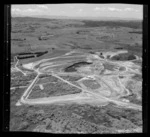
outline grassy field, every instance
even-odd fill
[[[17,17],[12,19],[11,43],[11,57],[12,57],[20,53],[25,53],[23,52],[30,53],[44,51],[48,51],[49,53],[53,52],[58,49],[69,50],[76,49],[80,49],[88,51],[89,50],[111,50],[120,48],[127,49],[131,51],[135,52],[140,55],[142,51],[142,33],[135,33],[138,32],[142,32],[142,27],[141,29],[142,22],[134,21],[93,21],[75,20],[77,21],[71,20],[48,19],[33,18],[23,17]],[[49,54],[46,55],[49,56]],[[25,60],[31,60],[30,59]]]

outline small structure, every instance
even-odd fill
[[[42,91],[44,88],[42,84],[39,85],[39,86]]]
[[[37,39],[42,40],[47,40],[49,38],[46,36],[41,36]]]

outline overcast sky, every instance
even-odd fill
[[[141,5],[122,4],[39,4],[35,4],[33,5],[12,5],[11,10],[12,16],[15,15],[27,16],[34,15],[40,15],[61,16],[81,17],[85,16],[88,17],[114,17],[127,18],[131,18],[142,19],[143,17],[143,6]]]

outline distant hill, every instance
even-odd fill
[[[138,29],[136,28],[142,28],[142,21],[140,20],[123,20],[119,19],[121,20],[117,19],[119,20],[113,18],[112,20],[100,20],[84,19],[83,18],[79,20],[78,18],[78,21],[83,23],[85,24],[81,26],[84,27],[100,27],[104,26],[113,27],[126,27]],[[36,17],[12,17],[12,21],[17,21],[21,22],[28,21],[36,21],[40,22],[49,21],[56,19],[57,20],[58,18],[58,20],[60,19],[59,17],[55,18],[56,17],[50,18],[46,18],[42,17],[44,18]],[[67,18],[63,17],[65,18],[62,17],[61,19],[67,20],[74,20],[74,18]]]
[[[76,17],[62,16],[56,16],[42,15],[27,16],[16,15],[12,15],[12,17],[28,17],[39,18],[54,19],[68,19],[83,20],[96,20],[101,21],[99,20],[103,21],[116,20],[131,21],[142,21],[142,20],[135,18],[126,18],[112,17]]]

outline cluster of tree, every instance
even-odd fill
[[[133,32],[128,32],[131,33],[142,34],[142,31],[131,31]]]
[[[43,51],[45,52],[41,52],[27,53],[19,53],[17,57],[19,59],[24,59],[29,58],[38,57],[48,53],[48,51]]]
[[[61,131],[61,133],[75,133],[79,132],[90,133],[111,133],[116,131],[114,130],[123,129],[127,129],[134,128],[137,126],[141,126],[142,124],[142,112],[137,111],[137,110],[118,108],[114,106],[115,105],[110,103],[107,106],[99,107],[88,105],[69,104],[67,105],[53,105],[53,104],[46,106],[48,105],[40,106],[22,106],[21,108],[15,107],[11,108],[11,116],[10,127],[11,131],[17,130],[24,131],[30,131],[34,129],[38,124],[39,126],[42,124],[44,128],[50,131],[57,132]]]
[[[126,27],[138,29],[136,28],[142,28],[142,22],[140,21],[130,21],[126,22],[122,21],[81,21],[85,24],[82,26],[89,27],[101,27],[106,26],[114,28],[112,27],[118,27],[116,28],[121,27]]]
[[[32,58],[36,57],[33,55],[29,55],[31,56],[20,56],[16,57],[19,59],[23,59]]]
[[[48,51],[44,51],[46,52],[35,52],[37,58],[38,57],[48,53]]]
[[[65,72],[76,72],[77,71],[77,67],[78,69],[79,67],[85,65],[89,65],[93,63],[87,62],[83,62],[85,61],[81,62],[75,63],[73,65],[69,66],[64,69]]]
[[[85,30],[80,30],[75,33],[79,34],[87,34],[91,31]]]
[[[15,38],[10,40],[17,41],[23,41],[27,39],[25,38]]]
[[[112,57],[111,56],[111,60],[117,60],[122,61],[135,60],[136,58],[136,56],[130,53],[123,53],[121,54],[116,55]]]

